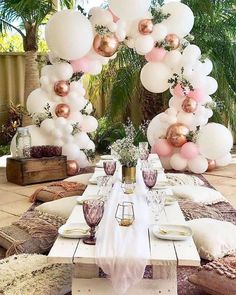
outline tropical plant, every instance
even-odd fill
[[[32,91],[39,86],[39,73],[37,61],[38,39],[39,33],[39,29],[40,25],[45,23],[47,16],[55,11],[55,3],[59,1],[38,0],[36,1],[26,0],[0,0],[0,32],[6,32],[6,30],[13,30],[21,36],[23,40],[23,48],[26,53],[25,60],[25,99]],[[61,0],[62,4],[69,8],[73,7],[75,0]]]
[[[218,82],[219,88],[214,98],[217,103],[213,120],[226,124],[230,123],[231,128],[236,132],[236,118],[235,114],[236,90],[236,82],[234,77],[236,70],[236,44],[235,40],[236,32],[236,11],[235,0],[183,0],[182,2],[188,5],[192,9],[195,16],[195,24],[192,33],[194,37],[194,43],[200,47],[204,56],[208,56],[214,62],[214,69],[212,75]],[[139,75],[145,60],[134,52],[131,48],[122,47],[117,56],[116,60],[111,61],[109,65],[104,68],[101,76],[91,77],[89,87],[89,93],[92,98],[96,98],[102,99],[104,109],[107,114],[108,112],[112,120],[125,120],[128,115],[132,117],[132,110],[140,115],[135,117],[137,121],[141,119],[151,119],[157,114],[168,108],[168,100],[170,96],[168,92],[161,94],[153,94],[145,90],[141,85]],[[161,4],[162,0],[154,0],[152,5]]]

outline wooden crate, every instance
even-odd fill
[[[7,158],[7,165],[6,172],[7,180],[10,182],[21,185],[25,185],[38,183],[57,180],[61,180],[67,177],[66,166],[67,159],[66,156],[61,156],[57,157],[53,157],[47,158],[46,157],[38,159],[33,158],[27,159],[11,158]]]

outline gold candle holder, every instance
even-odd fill
[[[120,226],[124,226],[127,227],[133,224],[133,223],[135,219],[134,211],[134,207],[132,202],[123,202],[120,204],[118,204],[116,212],[115,217],[118,222]]]

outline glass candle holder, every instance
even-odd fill
[[[135,219],[134,211],[134,207],[132,202],[123,202],[120,204],[118,204],[116,212],[115,217],[118,222],[120,226],[124,226],[127,227],[133,224],[133,223]]]
[[[135,184],[133,180],[131,179],[124,179],[122,184],[122,188],[124,193],[130,195],[128,194],[133,194],[135,189]]]
[[[16,144],[16,157],[21,158],[30,158],[31,154],[31,136],[28,128],[24,127],[19,127],[18,129],[17,127]]]

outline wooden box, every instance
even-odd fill
[[[61,180],[67,177],[66,165],[67,161],[67,156],[58,156],[56,157],[52,157],[48,158],[46,157],[38,159],[33,158],[27,159],[11,158],[7,158],[7,162],[6,175],[8,181],[20,185],[25,185],[38,183],[57,180]]]

